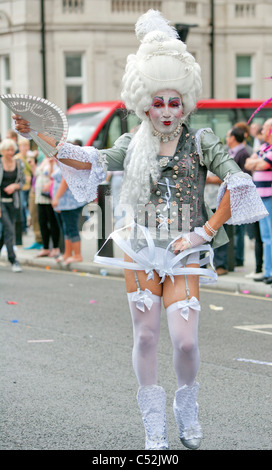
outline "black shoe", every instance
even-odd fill
[[[268,277],[264,282],[267,284],[272,284],[272,276],[270,277]]]
[[[254,281],[257,282],[265,282],[269,279],[271,279],[271,278],[267,276],[263,276],[259,278],[254,278]]]
[[[243,267],[244,266],[243,261],[236,261],[235,264],[236,267]]]

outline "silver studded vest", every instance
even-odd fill
[[[156,246],[165,246],[180,233],[192,231],[194,227],[201,226],[205,223],[208,218],[204,202],[204,190],[207,172],[207,168],[200,164],[195,139],[196,130],[187,128],[184,124],[182,134],[179,140],[175,154],[169,157],[162,156],[158,156],[158,163],[161,169],[161,175],[158,181],[151,188],[150,200],[145,206],[138,208],[136,219],[137,223],[141,224],[153,229],[153,236]],[[140,247],[137,242],[137,249],[146,244],[140,243]],[[162,231],[165,231],[162,238]]]

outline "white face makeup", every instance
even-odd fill
[[[149,111],[149,116],[155,130],[163,134],[168,134],[172,133],[176,129],[180,122],[181,117],[183,114],[183,109],[181,96],[174,90],[163,90],[156,93],[153,97],[152,103],[151,107]]]

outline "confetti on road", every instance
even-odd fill
[[[211,310],[217,310],[218,311],[223,310],[223,307],[214,305],[212,304],[209,305],[209,306]]]

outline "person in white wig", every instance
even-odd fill
[[[198,326],[200,310],[199,282],[216,282],[215,270],[205,268],[209,260],[212,266],[213,248],[228,241],[221,225],[250,223],[268,215],[250,176],[242,172],[210,129],[195,130],[188,127],[185,120],[195,108],[201,93],[202,84],[200,67],[178,36],[177,32],[158,11],[150,10],[140,17],[136,25],[136,34],[141,42],[137,53],[129,55],[123,80],[122,97],[128,109],[133,110],[142,122],[137,132],[121,136],[111,149],[98,150],[93,147],[79,147],[66,143],[58,147],[57,158],[65,179],[76,198],[83,201],[95,199],[98,184],[104,180],[107,171],[125,171],[120,199],[121,205],[120,214],[124,208],[133,218],[125,221],[125,227],[114,231],[110,237],[124,250],[124,259],[104,258],[99,253],[94,257],[97,262],[124,267],[128,300],[133,324],[133,366],[139,385],[137,398],[145,429],[145,449],[169,449],[166,422],[166,392],[158,383],[158,361],[157,350],[159,338],[162,300],[165,307],[173,350],[173,361],[177,384],[173,407],[181,442],[190,449],[197,449],[201,445],[202,431],[199,421],[197,397],[199,385],[196,379],[200,361],[198,342]],[[223,182],[218,194],[217,210],[213,213],[204,203],[204,191],[207,169],[216,174]],[[30,128],[16,116],[16,128],[21,132],[27,132]]]

